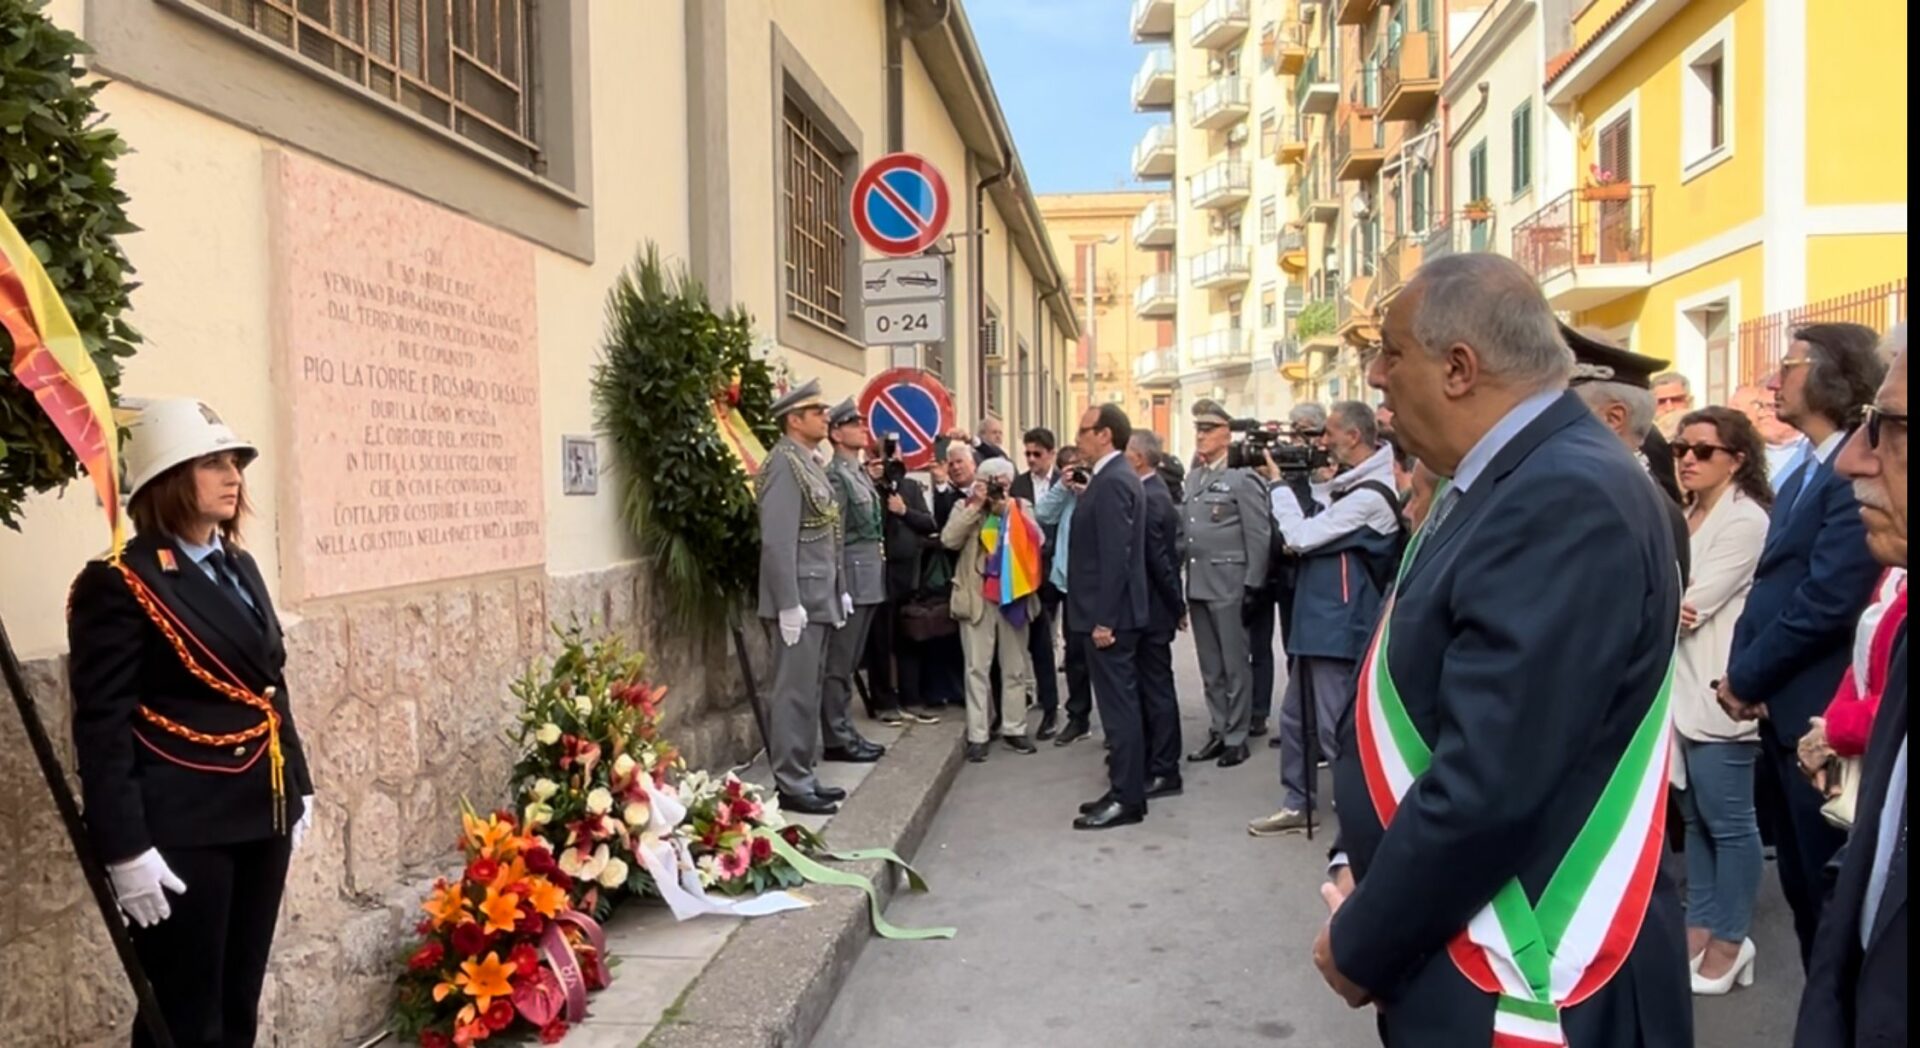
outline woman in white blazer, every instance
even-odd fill
[[[1762,872],[1762,847],[1754,804],[1755,766],[1760,751],[1757,722],[1736,722],[1727,716],[1715,699],[1715,687],[1727,666],[1735,625],[1742,613],[1767,534],[1773,491],[1767,479],[1764,445],[1748,418],[1731,408],[1711,407],[1686,414],[1672,447],[1687,496],[1693,575],[1684,597],[1672,706],[1684,790],[1681,809],[1686,825],[1689,945],[1694,969],[1693,991],[1704,996],[1751,984],[1755,949],[1747,934]]]

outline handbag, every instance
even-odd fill
[[[1828,758],[1825,770],[1830,795],[1821,808],[1821,814],[1829,824],[1839,829],[1849,831],[1853,828],[1862,772],[1860,758],[1843,758],[1835,756]]]
[[[936,553],[923,559],[919,590],[900,604],[900,631],[911,641],[920,643],[958,634],[958,624],[951,615],[950,592],[952,573],[945,556]]]

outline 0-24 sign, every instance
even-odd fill
[[[866,305],[866,343],[870,345],[893,345],[940,342],[945,338],[945,300],[909,302]]]

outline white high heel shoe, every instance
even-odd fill
[[[1702,976],[1696,963],[1691,978],[1692,994],[1700,996],[1720,996],[1729,994],[1736,984],[1743,988],[1752,986],[1754,979],[1754,970],[1757,951],[1751,939],[1744,939],[1734,964],[1722,977],[1711,979]]]

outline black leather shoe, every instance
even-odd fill
[[[1275,735],[1268,740],[1267,746],[1272,749],[1281,749],[1284,745],[1281,736]]]
[[[1084,815],[1092,812],[1113,801],[1115,796],[1110,791],[1093,800],[1084,802],[1078,806],[1079,813]]]
[[[1087,723],[1070,719],[1065,727],[1053,741],[1055,746],[1063,747],[1090,735],[1090,728]]]
[[[826,800],[838,803],[846,799],[847,791],[842,788],[824,785],[818,785],[814,791],[815,795]]]
[[[1187,755],[1186,761],[1197,763],[1216,759],[1226,752],[1226,745],[1220,737],[1210,735],[1207,742],[1201,749]]]
[[[1247,761],[1250,756],[1249,746],[1242,744],[1234,747],[1223,747],[1223,751],[1216,762],[1219,767],[1225,768],[1234,767]]]
[[[816,794],[797,795],[781,792],[778,796],[781,808],[785,811],[805,814],[826,815],[838,812],[838,803]]]
[[[1135,808],[1124,804],[1117,800],[1109,800],[1094,810],[1074,820],[1073,828],[1077,830],[1104,830],[1143,822],[1146,814],[1145,808]]]
[[[989,746],[985,743],[967,743],[965,754],[966,760],[971,763],[983,763],[988,759]]]
[[[860,752],[872,753],[876,759],[887,752],[887,747],[883,744],[862,738],[858,742],[856,749]]]
[[[872,763],[877,761],[881,754],[871,749],[856,747],[847,748],[837,747],[824,748],[821,760],[832,762],[851,763]]]
[[[1023,754],[1036,754],[1037,749],[1032,740],[1022,736],[1003,736],[1003,741],[1008,748]]]
[[[1149,780],[1146,787],[1146,797],[1152,799],[1183,794],[1183,780],[1174,776],[1157,776]]]
[[[1056,715],[1052,713],[1044,713],[1034,737],[1039,741],[1046,741],[1054,737],[1057,733],[1056,720]]]
[[[1259,737],[1266,736],[1269,732],[1269,725],[1267,719],[1256,719],[1251,722],[1249,729],[1249,737]]]

